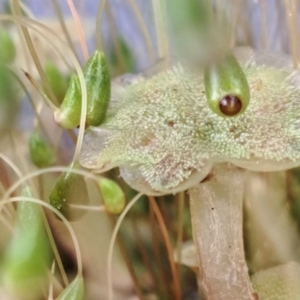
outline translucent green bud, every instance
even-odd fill
[[[51,249],[44,226],[40,208],[37,204],[23,201],[18,203],[16,216],[17,220],[14,229],[14,233],[9,245],[5,251],[1,272],[2,285],[6,291],[19,299],[39,299],[47,282],[47,269],[49,266]],[[22,191],[22,196],[30,197],[32,193],[28,187]]]
[[[35,132],[34,132],[30,135],[29,140],[29,148],[30,156],[32,161],[37,167],[42,168],[50,166],[54,161],[55,160],[53,151],[52,150],[49,146],[42,138],[39,133]]]
[[[1,61],[8,64],[13,62],[16,56],[16,50],[12,39],[8,33],[8,32],[1,30],[0,33],[0,61]]]
[[[82,300],[84,296],[84,284],[82,275],[77,275],[76,277],[69,286],[68,285],[65,289],[56,300]]]
[[[205,69],[204,74],[205,90],[208,103],[211,109],[220,116],[227,116],[229,117],[238,115],[244,112],[249,103],[250,97],[250,92],[247,80],[243,71],[238,62],[233,55],[227,53],[221,60]]]
[[[66,94],[68,87],[68,82],[65,76],[59,71],[57,67],[53,62],[49,61],[45,64],[44,69],[45,73],[51,88],[54,94],[61,104]]]
[[[66,94],[62,103],[59,109],[54,116],[57,123],[63,128],[67,129],[71,129],[75,128],[80,125],[81,105],[81,94],[80,83],[79,78],[75,75],[73,75],[70,80],[68,88]]]
[[[83,70],[87,88],[87,116],[86,121],[87,125],[95,126],[99,126],[103,122],[108,108],[110,97],[110,76],[109,71],[104,53],[99,51],[96,51],[93,56],[91,56]]]
[[[125,197],[123,192],[119,185],[114,181],[106,178],[102,178],[98,181],[101,193],[105,206],[107,212],[114,214],[118,214],[122,212],[125,206]]]
[[[96,51],[94,55],[89,59],[83,71],[87,89],[87,108],[86,123],[87,125],[98,126],[103,122],[108,108],[110,97],[110,76],[104,52]],[[82,93],[81,95],[80,83],[77,76],[73,75],[71,78],[67,92],[59,110],[55,114],[55,119],[58,124],[65,129],[72,129],[78,126],[80,122]]]
[[[62,173],[58,179],[53,189],[50,194],[50,204],[62,213],[68,220],[73,221],[78,220],[85,212],[85,210],[72,207],[72,205],[88,205],[89,199],[86,184],[83,176],[75,173],[72,171],[77,167],[72,163],[68,172]]]

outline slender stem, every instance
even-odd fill
[[[172,247],[166,226],[161,213],[157,204],[153,196],[148,196],[149,200],[157,219],[164,239],[166,248],[167,250],[169,262],[170,264],[173,281],[175,293],[175,298],[176,300],[180,300],[181,298],[181,292],[179,280],[178,276],[174,259]]]
[[[73,52],[75,56],[76,55],[76,51],[73,43],[69,33],[66,26],[64,19],[64,17],[62,13],[57,0],[52,0],[53,6],[56,13],[62,29],[64,33],[66,40],[70,48]]]
[[[97,49],[101,51],[103,51],[102,41],[101,28],[101,22],[105,6],[107,2],[107,0],[101,0],[101,1],[98,8],[96,22],[96,41]]]
[[[160,248],[160,242],[159,237],[157,233],[157,223],[154,212],[152,206],[150,206],[149,211],[149,223],[151,231],[152,239],[151,243],[152,245],[152,249],[154,254],[154,258],[156,262],[157,267],[155,271],[156,271],[156,281],[159,287],[155,290],[161,295],[168,295],[168,294],[170,290],[168,284],[167,286],[168,281],[168,277],[163,267],[163,259],[161,255]]]
[[[262,31],[262,44],[264,49],[267,50],[268,48],[268,38],[267,40],[268,34],[268,29],[267,14],[266,1],[264,0],[259,2],[262,19],[262,27],[261,25]]]
[[[300,52],[299,46],[300,46],[299,41],[299,37],[298,18],[298,5],[297,0],[291,0],[291,8],[293,12],[292,17],[292,32],[294,40],[295,53],[297,61],[297,68],[299,64],[300,55],[299,50]]]
[[[72,208],[82,210],[98,212],[100,211],[101,212],[105,212],[105,206],[103,205],[91,206],[87,205],[71,204],[70,203],[70,208]]]
[[[42,209],[42,213],[43,223],[45,227],[46,232],[51,246],[54,256],[55,259],[62,277],[64,284],[66,287],[69,283],[68,278],[61,259],[53,236],[52,232],[45,214],[43,210]]]
[[[145,245],[143,242],[144,241],[143,236],[143,235],[140,231],[139,225],[136,219],[137,218],[132,218],[131,221],[132,227],[134,232],[135,242],[136,240],[137,249],[140,253],[142,262],[146,269],[151,275],[153,279],[157,282],[155,274],[153,269],[153,265],[150,258]]]
[[[48,299],[46,300],[53,300],[53,283],[52,280],[49,286],[48,297]],[[54,278],[55,266],[55,259],[52,263],[51,268],[51,274]]]
[[[122,256],[129,273],[132,280],[135,292],[139,300],[146,300],[142,292],[142,288],[139,282],[139,278],[138,277],[135,273],[134,266],[129,256],[128,250],[126,249],[124,240],[122,236],[123,235],[118,235],[117,238],[118,245]],[[114,228],[116,224],[115,219],[111,214],[110,216],[110,219],[111,223]]]
[[[11,184],[10,176],[8,171],[7,169],[6,162],[2,160],[0,160],[0,171],[1,169],[0,178],[0,188],[2,200],[6,192],[6,188],[8,188]],[[1,214],[3,208],[5,214],[10,218],[14,217],[15,209],[13,205],[9,205],[8,207],[2,208],[0,206],[0,214]]]
[[[72,0],[66,0],[68,4],[73,17],[78,31],[79,35],[80,42],[84,58],[87,60],[89,56],[85,37],[81,22],[76,9]]]
[[[23,70],[24,73],[27,78],[36,90],[42,97],[47,104],[53,112],[57,111],[58,109],[52,102],[48,97],[46,93],[41,89],[37,83],[29,73]]]
[[[108,4],[106,7],[106,8],[111,36],[115,51],[116,51],[116,56],[118,63],[119,71],[121,71],[125,69],[125,63],[124,58],[122,52],[120,40],[117,27],[113,13],[111,7],[108,2]]]
[[[26,43],[24,37],[22,33],[21,26],[17,26],[17,28],[20,40],[21,48],[22,50],[23,48],[23,54],[25,59],[25,63],[29,71],[33,70],[32,69],[30,62],[30,56],[27,46],[26,48]],[[15,18],[18,15],[14,5],[14,0],[9,0],[10,6],[11,12],[12,10],[12,14]],[[23,10],[23,7],[22,8]]]
[[[28,48],[36,67],[39,74],[43,82],[46,91],[50,98],[53,103],[58,104],[58,101],[55,96],[51,88],[47,78],[43,69],[41,63],[39,59],[32,40],[28,30],[25,26],[21,25],[21,29],[23,33],[23,35],[26,41],[27,45]],[[21,8],[19,4],[18,0],[13,0],[15,10],[18,15],[21,15]]]
[[[177,252],[177,261],[179,267],[181,263],[182,239],[183,239],[183,219],[184,201],[184,192],[180,192],[178,195],[178,206],[177,204],[178,209],[177,234],[177,240],[176,244]]]
[[[154,17],[156,32],[158,46],[158,50],[159,58],[164,58],[168,59],[169,55],[168,34],[167,36],[166,23],[165,12],[166,9],[165,4],[165,0],[152,0],[152,4],[154,15]]]
[[[143,194],[139,193],[129,202],[124,210],[120,216],[116,224],[110,241],[108,253],[107,268],[108,288],[108,298],[109,300],[113,300],[113,296],[112,275],[112,263],[113,247],[120,227],[126,215],[130,209],[137,201]]]
[[[28,6],[21,2],[19,2],[21,8],[25,15],[29,17],[30,18],[34,19],[34,15],[33,13]]]
[[[17,176],[21,179],[23,175],[22,174],[20,170],[14,163],[12,160],[2,153],[0,151],[0,157],[6,164],[10,166],[13,171],[15,172]]]
[[[287,23],[288,23],[289,35],[290,45],[293,61],[293,65],[296,70],[298,67],[298,58],[297,51],[298,53],[297,46],[298,42],[297,41],[297,26],[298,28],[297,21],[297,17],[296,13],[298,12],[293,11],[293,9],[292,4],[290,0],[285,0],[285,4]],[[295,22],[295,17],[296,19],[296,25]]]
[[[50,143],[50,137],[49,137],[42,121],[39,114],[35,104],[28,90],[22,81],[13,70],[12,70],[8,68],[7,69],[14,78],[19,84],[25,93],[28,100],[34,112],[35,116],[36,120],[37,119],[40,126],[42,130],[45,134],[47,138],[47,139]]]
[[[129,0],[129,3],[135,15],[141,31],[144,38],[148,53],[152,61],[156,60],[155,59],[155,50],[153,46],[149,32],[143,18],[136,2],[134,1],[136,0]]]

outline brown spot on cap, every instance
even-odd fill
[[[233,116],[239,113],[242,108],[242,103],[240,99],[236,96],[232,95],[225,95],[227,96],[223,97],[219,104],[220,110],[224,115],[229,116]]]

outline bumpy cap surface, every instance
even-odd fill
[[[281,170],[299,165],[300,159],[300,104],[299,73],[292,73],[289,60],[283,60],[267,55],[254,55],[243,68],[250,88],[251,99],[247,110],[237,117],[224,118],[213,113],[207,103],[202,75],[192,74],[179,65],[148,79],[140,79],[132,85],[128,87],[113,100],[105,121],[100,127],[91,127],[86,131],[81,154],[81,165],[88,168],[97,169],[101,172],[117,166],[121,168],[121,173],[127,182],[135,188],[144,192],[155,194],[172,192],[187,189],[207,176],[213,163],[230,162],[245,168],[261,171]],[[278,64],[272,66],[270,62]]]

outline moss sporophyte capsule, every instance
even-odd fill
[[[106,60],[104,53],[100,51],[96,51],[92,57],[88,61],[83,71],[86,83],[87,89],[87,116],[86,121],[87,125],[96,126],[100,125],[104,120],[108,108],[110,97],[110,76]]]
[[[114,181],[103,177],[104,178],[100,178],[98,182],[100,190],[103,200],[107,212],[114,214],[118,214],[122,212],[125,206],[125,196],[122,190],[118,184]]]
[[[96,51],[87,62],[83,70],[87,91],[87,106],[86,125],[98,126],[103,122],[108,108],[110,97],[110,76],[104,52]],[[55,114],[55,120],[60,126],[66,129],[72,129],[78,126],[80,122],[81,108],[81,90],[78,76],[74,75],[71,78],[65,97],[59,109]]]
[[[88,205],[89,199],[86,184],[83,176],[73,172],[77,167],[74,162],[70,167],[68,171],[61,174],[56,183],[49,196],[50,200],[50,204],[62,213],[68,220],[73,221],[79,219],[86,211],[81,209],[72,208],[72,205]]]
[[[96,51],[87,62],[83,70],[87,91],[87,105],[86,126],[98,126],[103,122],[108,108],[110,97],[110,76],[104,52]],[[72,129],[78,126],[80,122],[82,94],[78,77],[74,75],[71,78],[67,92],[59,110],[55,114],[55,120],[60,126],[66,129]]]
[[[221,116],[230,117],[239,115],[245,111],[249,103],[250,97],[250,92],[247,80],[243,71],[238,62],[233,55],[229,53],[220,60],[206,68],[204,72],[204,81],[207,100],[209,107],[216,113]]]
[[[73,75],[70,80],[68,88],[66,94],[62,103],[59,109],[55,114],[55,119],[58,124],[62,127],[66,129],[72,129],[78,126],[80,122],[81,108],[81,92],[79,80],[78,76]]]
[[[29,148],[30,156],[32,161],[37,167],[41,168],[49,166],[53,163],[55,159],[54,154],[52,150],[48,144],[44,141],[39,133],[35,132],[34,132],[30,135],[29,142]]]

